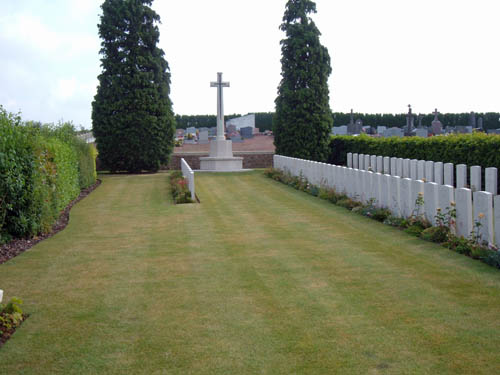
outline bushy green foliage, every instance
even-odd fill
[[[321,45],[319,38],[320,33],[315,24],[309,15],[316,12],[316,4],[309,0],[288,0],[281,28],[286,34],[286,38],[281,41],[282,57],[282,79],[278,88],[278,96],[275,101],[276,111],[273,127],[277,154],[324,162],[328,156],[328,145],[332,122],[331,111],[329,105],[329,96],[328,79],[331,72],[330,57],[327,49]]]
[[[183,176],[181,171],[174,171],[170,173],[169,178],[170,189],[173,199],[176,204],[189,203],[193,203],[191,197],[191,193],[188,186],[188,181]]]
[[[93,131],[98,147],[100,160],[105,168],[115,171],[123,170],[131,172],[138,172],[142,170],[157,171],[161,165],[167,164],[174,145],[175,120],[169,95],[170,91],[170,76],[168,63],[164,58],[164,51],[157,47],[159,39],[159,30],[157,25],[160,21],[159,15],[151,8],[152,0],[105,0],[102,6],[103,12],[99,26],[99,34],[102,40],[100,52],[102,56],[101,63],[103,70],[99,77],[99,87],[92,106]]]
[[[0,243],[8,241],[13,237],[26,237],[49,231],[60,212],[69,202],[78,196],[80,189],[96,182],[95,164],[95,149],[76,137],[76,132],[71,124],[45,125],[30,123],[23,124],[19,116],[7,113],[0,105]]]
[[[423,160],[440,161],[446,163],[473,165],[483,166],[483,168],[492,167],[500,168],[500,135],[488,135],[480,133],[472,134],[450,135],[426,138],[416,137],[409,137],[399,138],[395,137],[383,138],[375,138],[367,136],[335,136],[331,138],[329,162],[338,165],[345,165],[348,152],[364,154]]]
[[[0,303],[0,337],[8,333],[12,330],[16,328],[21,324],[24,319],[23,312],[20,306],[23,302],[21,299],[14,297],[4,306]]]

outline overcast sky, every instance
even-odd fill
[[[330,52],[333,72],[330,78],[330,104],[333,111],[348,112],[352,107],[356,112],[379,113],[403,113],[411,102],[415,113],[430,113],[437,107],[440,112],[500,111],[500,37],[499,0],[316,0],[318,12],[313,18],[322,34],[321,40]],[[279,27],[287,0],[156,0],[152,6],[161,16],[160,45],[170,66],[172,77],[171,96],[176,114],[216,114],[216,90],[210,88],[210,81],[216,80],[216,72],[221,71],[232,86],[225,90],[225,114],[272,111],[280,78],[280,41],[284,36]],[[91,129],[91,104],[98,83],[97,76],[100,72],[98,27],[101,0],[2,0],[0,19],[0,105],[12,112],[22,111],[23,119],[54,123],[62,118]]]

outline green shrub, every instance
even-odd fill
[[[438,243],[445,243],[448,239],[449,230],[447,227],[443,227],[439,226],[440,227],[431,227],[424,230],[422,232],[420,237],[425,240]]]
[[[19,115],[10,114],[0,106],[0,243],[6,242],[13,238],[27,237],[49,231],[61,211],[72,200],[78,196],[81,187],[86,187],[94,183],[96,178],[95,165],[95,149],[76,138],[76,132],[70,123],[55,125],[43,125],[32,123],[22,123]]]
[[[188,187],[188,181],[183,176],[181,171],[173,171],[169,176],[170,189],[173,199],[176,204],[193,203],[191,197],[191,193]]]
[[[409,234],[418,237],[420,237],[422,233],[425,230],[419,225],[409,225],[404,231]]]

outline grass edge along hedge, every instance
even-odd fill
[[[495,135],[480,133],[472,134],[457,134],[425,138],[419,137],[401,137],[375,138],[364,135],[358,136],[332,136],[330,142],[330,151],[328,162],[338,165],[346,165],[347,153],[351,153],[434,161],[472,166],[477,165],[483,168],[493,167],[500,168],[500,135]]]
[[[13,238],[25,238],[48,232],[66,205],[78,196],[80,190],[94,184],[97,178],[95,166],[96,151],[94,147],[77,138],[75,130],[71,123],[58,124],[58,126],[23,123],[20,116],[8,112],[0,105],[0,244],[7,242]]]

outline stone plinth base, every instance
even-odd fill
[[[239,157],[233,157],[232,148],[232,141],[228,140],[213,140],[210,144],[210,156],[200,158],[200,170],[221,171],[225,172],[230,171],[238,171],[242,169],[243,158]]]
[[[200,170],[219,171],[225,172],[234,171],[238,171],[242,169],[243,159],[242,157],[220,158],[208,157],[200,158]]]

